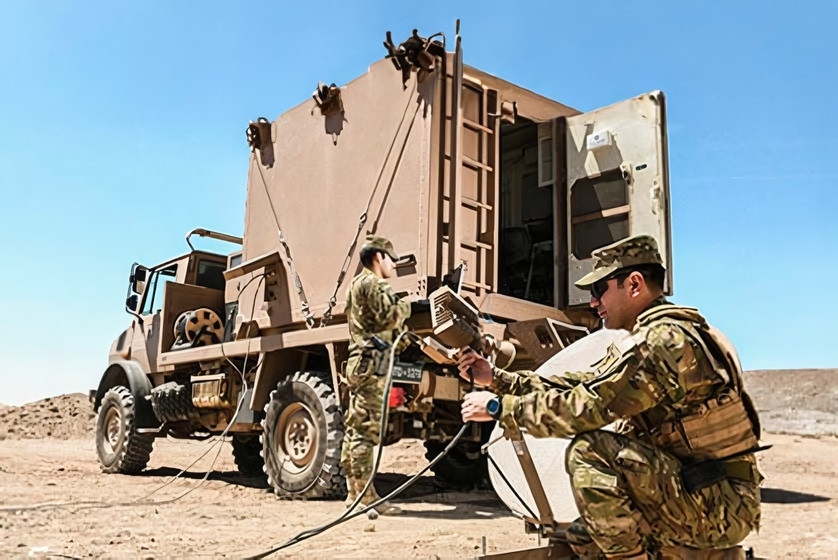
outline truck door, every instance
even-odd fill
[[[601,109],[569,117],[563,122],[565,134],[567,235],[567,302],[571,306],[589,303],[590,293],[577,288],[573,283],[592,270],[591,251],[632,235],[649,234],[658,240],[667,271],[665,293],[672,294],[672,260],[667,147],[664,94],[658,90]]]
[[[163,268],[156,268],[151,271],[142,302],[140,313],[143,320],[142,325],[135,323],[134,341],[143,346],[142,351],[134,354],[135,358],[142,364],[146,361],[149,372],[157,371],[157,364],[160,351],[162,312],[166,283],[176,281],[177,275],[177,264],[173,264]]]

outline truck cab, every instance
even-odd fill
[[[222,317],[224,311],[223,298],[225,283],[223,275],[228,263],[228,256],[202,251],[194,251],[149,268],[136,263],[132,266],[126,303],[126,311],[135,317],[130,327],[124,331],[111,347],[109,361],[132,359],[138,361],[146,371],[154,372],[159,370],[158,358],[162,352],[168,351],[174,343],[173,323],[177,316],[187,308],[192,309],[193,302],[185,301],[185,293],[190,292],[190,298],[205,300],[206,305]],[[172,292],[168,297],[170,301],[164,310],[164,303],[167,299],[167,290]]]

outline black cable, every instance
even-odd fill
[[[389,415],[389,394],[392,383],[392,372],[395,360],[395,352],[398,344],[403,336],[416,336],[408,331],[404,331],[397,336],[390,349],[390,356],[385,386],[382,392],[381,419],[379,426],[379,442],[376,455],[371,474],[362,491],[358,493],[355,500],[348,506],[346,511],[337,519],[339,520],[349,515],[360,502],[373,483],[373,480],[378,470],[383,452],[384,436],[386,432]],[[273,460],[276,464],[282,464],[276,457],[273,447],[268,447]],[[312,483],[312,485],[316,483],[315,479]],[[306,492],[308,488],[301,491]],[[304,531],[301,535],[306,533],[308,531]]]
[[[503,481],[508,487],[514,495],[532,517],[534,519],[540,519],[532,510],[528,505],[524,499],[520,496],[498,465],[487,451],[486,455],[488,459],[497,471]]]
[[[220,445],[213,461],[204,476],[198,484],[177,497],[159,502],[142,502],[147,498],[176,480],[190,468],[212,450],[215,445],[223,443],[223,439],[228,433],[241,409],[247,389],[246,375],[247,371],[247,362],[250,352],[250,340],[249,340],[242,367],[240,370],[227,355],[224,349],[224,341],[221,342],[220,348],[223,356],[240,376],[243,387],[237,405],[230,422],[209,448],[201,456],[175,475],[171,479],[147,494],[130,503],[140,505],[160,505],[176,501],[203,485],[206,481],[220,454]],[[252,277],[238,291],[236,302],[237,308],[243,292],[254,280],[259,279],[256,288],[256,293],[268,274],[264,273]],[[251,319],[255,310],[256,297],[254,294]],[[251,323],[248,323],[248,336],[250,331]]]
[[[321,526],[306,530],[299,533],[287,541],[271,549],[252,556],[242,556],[249,560],[259,560],[291,546],[318,535],[333,527],[362,515],[396,496],[411,486],[426,472],[432,468],[444,457],[449,453],[465,433],[471,422],[466,422],[441,453],[437,456],[422,469],[393,491],[376,501],[357,511],[353,511],[370,487],[379,468],[389,413],[388,397],[392,382],[392,373],[394,364],[396,347],[403,336],[410,333],[406,331],[397,336],[390,349],[390,357],[387,374],[387,379],[382,396],[382,409],[378,450],[371,474],[365,486],[345,512],[332,521]],[[533,517],[538,518],[513,487],[496,463],[487,453],[488,458],[516,497]],[[474,376],[470,374],[469,379],[470,391],[474,390]]]
[[[332,527],[366,513],[407,489],[423,474],[438,463],[456,444],[465,432],[470,423],[464,424],[459,432],[438,456],[404,484],[386,496],[368,505],[360,510],[353,512],[370,488],[378,471],[383,453],[384,442],[389,416],[389,393],[392,386],[392,374],[395,361],[395,353],[398,345],[403,336],[417,336],[409,331],[404,331],[398,335],[391,346],[385,386],[382,392],[381,419],[379,427],[379,442],[376,455],[371,474],[362,490],[348,507],[345,512],[332,521],[322,526],[303,531],[277,547],[261,554],[249,558],[262,558],[287,547],[317,535]]]
[[[307,539],[320,534],[333,527],[344,522],[364,514],[370,510],[399,494],[411,486],[426,472],[438,463],[459,441],[472,422],[466,422],[442,452],[422,469],[390,493],[362,509],[350,514],[345,513],[333,521],[322,526],[304,531],[282,544],[267,551],[251,556],[242,556],[247,560],[258,560]]]

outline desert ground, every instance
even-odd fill
[[[0,558],[85,558],[242,557],[266,551],[304,530],[327,522],[344,512],[343,503],[330,501],[276,500],[262,480],[237,473],[228,442],[157,440],[147,470],[135,476],[101,474],[96,458],[93,439],[94,416],[86,396],[72,393],[17,407],[0,407]],[[838,559],[838,478],[835,474],[838,457],[838,370],[749,371],[744,379],[761,412],[764,429],[763,440],[775,445],[760,460],[764,475],[762,529],[744,542],[759,558]],[[405,514],[371,521],[361,516],[276,554],[273,558],[472,558],[481,553],[484,536],[488,553],[537,546],[537,537],[525,534],[522,521],[513,516],[492,490],[442,491],[427,474],[398,501]],[[386,448],[376,485],[382,493],[395,486],[425,465],[422,442],[404,441]],[[205,456],[176,480],[173,476],[206,452]]]

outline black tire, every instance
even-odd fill
[[[126,386],[117,386],[110,389],[102,399],[98,413],[96,428],[96,448],[102,471],[109,473],[135,474],[143,470],[149,462],[154,436],[136,433],[135,420],[136,414],[134,397]]]
[[[262,450],[262,444],[258,435],[242,435],[234,434],[232,437],[232,450],[235,462],[240,473],[246,476],[264,476],[264,461],[261,454]]]
[[[280,382],[271,394],[265,409],[262,439],[263,454],[268,481],[278,496],[282,497],[343,499],[346,495],[346,480],[340,461],[341,448],[344,437],[343,415],[337,398],[333,390],[322,377],[310,372],[297,372],[292,376]]]
[[[197,415],[197,411],[193,405],[191,392],[189,388],[174,382],[168,382],[152,389],[151,394],[151,404],[155,415],[161,423],[185,421],[195,418]]]
[[[476,442],[460,442],[431,469],[435,475],[444,482],[453,486],[474,488],[479,486],[488,478],[487,459],[480,452],[480,444]],[[448,443],[432,440],[423,442],[426,448],[425,457],[429,462],[436,458],[445,448]]]

